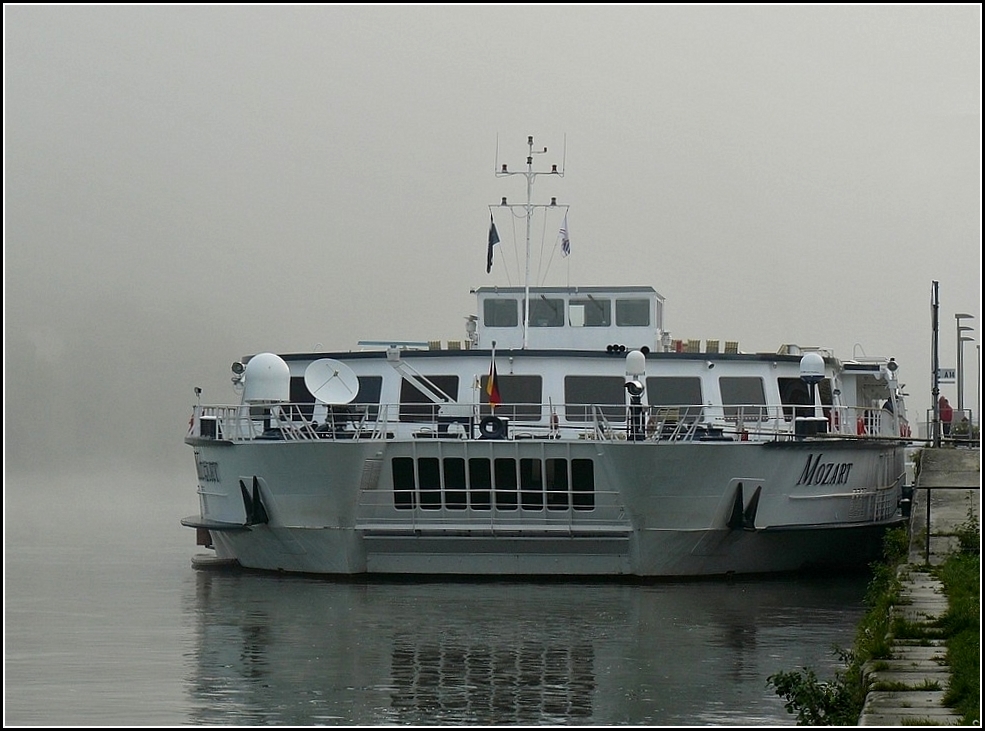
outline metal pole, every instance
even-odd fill
[[[926,496],[926,531],[925,554],[925,564],[929,566],[930,562],[930,547],[931,525],[931,488],[925,488]]]
[[[972,330],[973,328],[961,325],[961,319],[974,319],[973,315],[962,313],[955,313],[956,325],[957,347],[957,367],[956,371],[957,385],[957,403],[959,412],[963,412],[963,396],[964,392],[963,369],[963,343],[971,339],[962,335],[962,332]]]
[[[940,416],[938,399],[939,395],[939,355],[938,351],[939,341],[939,282],[935,280],[932,284],[932,397],[933,408],[932,441],[934,448],[941,448],[941,435]],[[928,500],[928,513],[929,511],[929,498]]]

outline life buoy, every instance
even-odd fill
[[[483,418],[479,423],[480,438],[487,439],[504,439],[506,436],[507,426],[505,421],[497,417],[491,415]]]

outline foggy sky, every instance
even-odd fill
[[[537,162],[564,163],[565,177],[538,182],[534,197],[570,205],[571,257],[554,263],[545,283],[652,285],[667,298],[664,321],[674,337],[736,339],[744,351],[774,351],[782,343],[830,346],[838,357],[892,355],[900,362],[912,420],[930,407],[932,281],[941,282],[941,366],[956,365],[955,312],[970,313],[977,343],[981,311],[981,7],[977,6],[367,6],[5,6],[5,466],[10,472],[123,467],[178,473],[194,491],[192,453],[182,444],[197,385],[209,403],[232,403],[228,364],[251,352],[355,348],[358,339],[462,339],[473,286],[518,283],[507,267],[511,226],[492,274],[484,272],[489,203],[525,197],[521,180],[494,177],[497,137],[501,161],[522,168],[528,135],[550,150]],[[965,345],[966,407],[977,408],[977,350]],[[942,388],[956,406],[955,386]]]

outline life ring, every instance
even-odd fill
[[[483,418],[479,423],[480,438],[485,439],[506,439],[507,425],[503,419],[491,415]]]

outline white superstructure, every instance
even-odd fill
[[[256,355],[232,366],[238,403],[196,406],[186,442],[195,450],[201,512],[182,523],[198,529],[200,544],[215,549],[215,556],[250,568],[330,574],[378,573],[689,576],[797,570],[806,566],[862,566],[879,555],[882,532],[904,520],[900,507],[905,481],[904,449],[910,432],[894,359],[839,360],[828,350],[787,344],[770,353],[742,353],[735,342],[673,340],[664,326],[664,300],[652,287],[480,287],[462,341],[362,342],[362,351]]]

